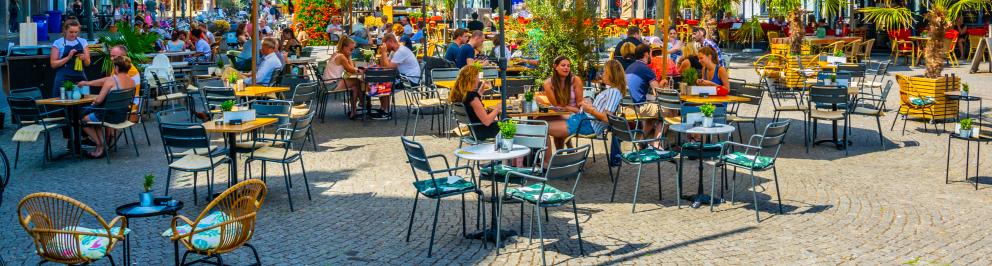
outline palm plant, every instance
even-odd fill
[[[748,42],[753,43],[757,41],[761,41],[765,36],[764,30],[761,28],[760,21],[756,18],[752,18],[752,19],[742,24],[740,28],[733,35],[734,40],[738,42]]]
[[[925,44],[924,56],[927,78],[938,78],[942,73],[947,56],[945,32],[951,28],[952,24],[961,14],[962,10],[981,10],[989,7],[992,1],[988,0],[931,0],[925,3],[928,12],[923,15],[928,23],[927,33],[930,37]],[[908,8],[900,6],[893,6],[890,1],[886,1],[885,6],[862,8],[859,12],[865,14],[865,22],[874,23],[878,29],[890,29],[911,28],[914,21],[912,13]]]
[[[566,56],[572,64],[572,73],[585,74],[598,59],[594,49],[602,44],[602,38],[598,28],[592,26],[597,24],[594,9],[590,9],[587,1],[556,0],[526,0],[527,5],[536,19],[527,24],[528,34],[531,38],[527,44],[527,50],[535,51],[540,58],[545,58],[549,60],[541,60],[538,68],[527,72],[540,81],[551,74],[553,59],[559,56]]]
[[[102,65],[102,70],[106,73],[111,73],[113,63],[108,53],[110,48],[119,45],[127,46],[127,56],[136,64],[145,63],[149,61],[147,53],[153,52],[155,43],[159,38],[158,34],[153,32],[140,33],[130,23],[118,22],[116,25],[118,29],[117,33],[112,33],[99,38],[100,43],[107,45],[104,50],[96,53],[103,56]]]
[[[805,33],[801,19],[803,12],[803,3],[799,0],[762,0],[761,4],[767,7],[770,16],[783,16],[788,19],[790,27],[789,33],[790,53],[800,54]]]

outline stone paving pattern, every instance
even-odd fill
[[[937,263],[992,265],[992,238],[986,224],[992,217],[988,207],[992,200],[992,168],[984,166],[979,191],[963,178],[963,145],[955,144],[951,161],[951,184],[944,185],[947,135],[923,132],[919,121],[910,121],[905,134],[889,130],[893,117],[890,111],[883,119],[886,150],[879,149],[874,120],[854,117],[851,155],[824,145],[803,151],[801,120],[794,120],[778,164],[785,214],[777,214],[771,172],[757,173],[759,206],[752,205],[748,176],[739,174],[736,204],[720,204],[715,211],[675,206],[674,165],[662,165],[663,201],[658,201],[654,166],[646,166],[640,192],[638,213],[630,213],[635,168],[625,166],[615,202],[609,202],[611,184],[600,145],[597,150],[598,161],[589,163],[576,193],[586,255],[581,257],[570,207],[553,208],[545,230],[548,263],[561,264],[899,264],[916,258]],[[338,100],[331,108],[327,123],[315,122],[319,151],[305,154],[314,200],[307,202],[298,164],[293,166],[295,212],[289,212],[284,182],[278,170],[269,170],[269,195],[259,215],[256,234],[251,241],[258,249],[265,264],[290,265],[393,264],[400,265],[447,264],[540,264],[540,245],[536,242],[530,244],[526,234],[512,238],[499,255],[479,241],[462,238],[458,197],[443,201],[433,258],[426,258],[433,201],[421,199],[410,243],[403,240],[414,196],[413,179],[399,140],[405,122],[363,122],[344,120]],[[181,214],[194,218],[206,204],[192,205],[191,175],[176,175],[171,184],[165,184],[166,162],[154,122],[148,124],[152,145],[148,147],[139,129],[140,158],[128,147],[112,154],[112,161],[79,159],[44,163],[41,158],[41,142],[23,145],[19,168],[15,169],[0,214],[0,254],[10,265],[35,264],[40,259],[32,253],[33,244],[16,221],[16,202],[29,193],[44,191],[65,194],[88,204],[109,221],[116,206],[137,200],[143,173],[159,175],[155,185],[156,193],[171,185],[171,195],[187,203]],[[167,265],[172,263],[172,244],[158,235],[168,227],[169,217],[131,220],[133,261],[140,265]],[[457,139],[428,135],[430,123],[421,123],[419,138],[430,153],[446,154],[453,163]],[[974,95],[992,97],[987,82],[992,80],[992,73],[967,74],[965,67],[947,69],[971,83]],[[732,63],[732,76],[756,80],[748,58],[741,58]],[[697,182],[695,161],[686,162],[684,194],[694,193]],[[503,225],[519,230],[519,205],[506,205]],[[244,248],[224,257],[226,262],[241,265],[252,262],[250,251]],[[12,130],[8,125],[0,144],[13,161]],[[771,120],[771,103],[766,100],[761,109],[760,127]],[[475,196],[468,196],[469,229],[474,229]],[[892,73],[921,74],[922,68],[893,67]],[[891,108],[898,106],[898,92],[894,87],[886,104]],[[820,122],[820,138],[828,137],[829,123]],[[760,210],[762,222],[754,222],[754,207]],[[225,188],[226,177],[215,180],[218,187]],[[200,194],[205,194],[205,179],[200,177]],[[989,155],[983,156],[983,165],[990,165]],[[799,119],[797,114],[785,114],[786,118]],[[705,184],[709,190],[709,166]]]

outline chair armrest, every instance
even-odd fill
[[[509,171],[506,175],[504,181],[504,183],[509,183],[509,177],[512,176],[518,176],[523,177],[528,179],[532,179],[544,182],[548,181],[547,180],[546,178],[527,174],[522,173],[513,171]],[[505,191],[505,186],[504,189]]]
[[[125,231],[124,228],[127,228],[127,221],[126,217],[120,216],[116,216],[118,217],[113,218],[107,226],[110,228],[114,227],[119,221],[121,230],[119,230],[118,235],[111,235],[112,237],[117,239],[120,240],[124,240],[124,235]],[[108,229],[108,234],[110,234],[109,230]]]
[[[433,155],[427,156],[426,159],[439,158],[443,159],[444,164],[445,162],[445,167],[446,169],[450,169],[451,168],[448,160],[443,154],[435,154]],[[449,174],[451,174],[450,171]]]
[[[186,234],[180,235],[177,230],[177,221],[181,220],[187,224],[193,227],[193,221],[182,215],[177,215],[171,220],[170,224],[170,228],[172,231],[172,237],[169,239],[172,241],[176,241],[186,236],[191,236],[193,232],[192,227],[190,231]]]
[[[56,108],[58,109],[50,110],[42,113],[38,115],[42,117],[47,117],[58,112],[65,112],[65,109],[61,108]]]
[[[742,148],[761,150],[762,148],[757,146],[727,141],[729,142],[724,142],[721,148],[722,152],[720,153],[725,153],[722,151],[729,151],[728,147],[744,147]]]
[[[430,171],[429,174],[434,174],[447,172],[450,173],[457,170],[469,169],[472,174],[474,180],[474,169],[470,166],[467,165],[463,166],[458,166],[453,168],[449,168]]]

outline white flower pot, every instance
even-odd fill
[[[961,96],[966,97],[970,96],[969,95],[969,92],[967,91],[961,91]]]
[[[506,153],[511,151],[513,146],[513,138],[499,138],[498,141],[499,151],[503,153]]]
[[[973,132],[973,130],[959,130],[959,136],[963,138],[970,138]]]
[[[714,121],[713,117],[704,117],[703,120],[703,126],[706,127],[713,127],[714,125]]]

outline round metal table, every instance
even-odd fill
[[[709,142],[712,135],[730,134],[736,130],[736,127],[724,124],[714,123],[713,127],[709,127],[697,126],[689,124],[679,124],[670,126],[671,130],[684,134],[691,134],[702,135],[704,139],[698,149],[698,164],[699,178],[697,194],[692,197],[693,202],[691,206],[694,208],[698,208],[704,203],[710,202],[711,195],[707,195],[703,193],[703,156],[705,144]],[[713,203],[719,203],[719,199],[714,199]],[[685,155],[685,149],[683,148],[681,155]]]
[[[472,161],[490,161],[490,171],[492,179],[491,194],[491,219],[490,228],[468,235],[467,238],[474,239],[483,239],[483,241],[491,241],[495,243],[497,234],[500,234],[500,239],[505,241],[510,236],[516,235],[516,232],[511,230],[500,230],[500,232],[496,232],[495,225],[497,221],[498,184],[495,167],[497,161],[508,160],[526,156],[532,152],[528,147],[520,145],[513,145],[513,148],[507,152],[501,152],[496,150],[495,144],[479,144],[458,149],[454,151],[455,156],[464,159]],[[500,242],[495,244],[499,246]]]
[[[184,207],[184,202],[176,200],[175,206],[168,206],[167,202],[173,199],[169,198],[156,198],[154,201],[154,206],[146,207],[142,207],[139,202],[130,203],[117,207],[115,211],[117,215],[125,217],[130,222],[126,223],[126,228],[129,228],[131,219],[138,218],[142,218],[160,216],[166,215],[177,216],[177,212]],[[131,265],[130,238],[130,234],[125,235],[124,248],[124,257],[125,265]],[[176,265],[178,265],[178,253],[174,256],[176,259]],[[178,245],[178,242],[174,242],[174,245]],[[178,251],[178,246],[174,248]]]

